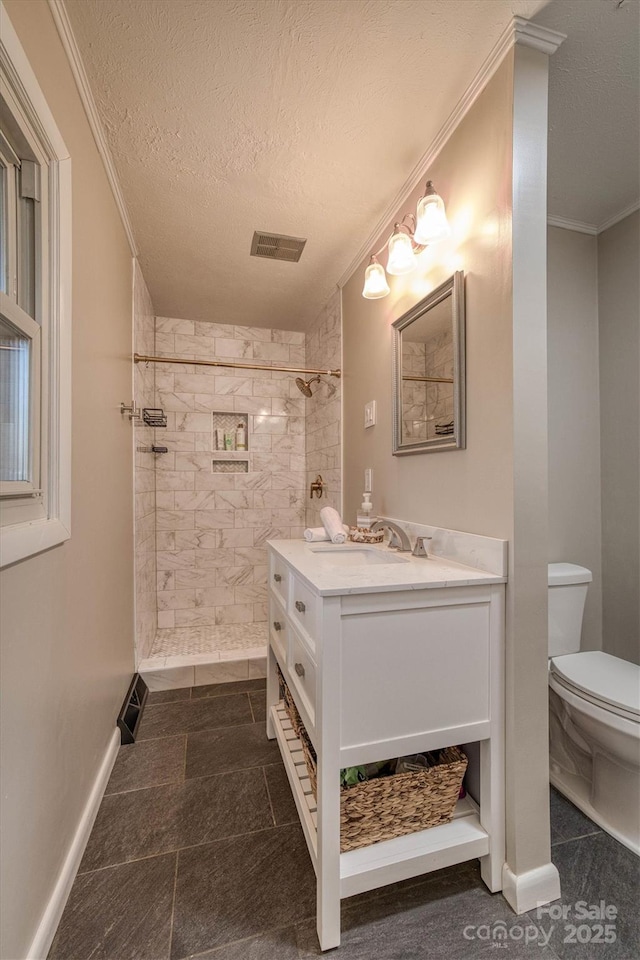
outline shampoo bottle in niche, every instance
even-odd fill
[[[246,428],[244,423],[240,422],[237,426],[236,433],[236,450],[246,450]]]
[[[371,502],[371,493],[365,492],[363,495],[363,501],[357,516],[357,526],[366,530],[369,530],[375,518],[372,517],[373,505]]]

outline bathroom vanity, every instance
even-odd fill
[[[323,951],[340,943],[340,899],[473,858],[481,858],[482,878],[491,891],[500,890],[504,851],[504,732],[503,725],[504,568],[494,572],[438,557],[418,558],[393,552],[386,546],[311,544],[301,541],[273,541],[269,543],[270,625],[267,692],[267,734],[278,741],[317,879],[317,930]],[[344,853],[340,852],[340,769],[448,746],[478,744],[472,778],[477,802],[468,795],[458,802],[452,822]],[[277,665],[282,672],[317,755],[317,799],[313,794],[300,744],[279,700]]]

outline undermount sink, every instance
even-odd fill
[[[311,551],[325,560],[332,565],[339,566],[352,566],[377,565],[400,563],[408,562],[407,558],[399,556],[387,551],[383,552],[375,548],[336,545],[335,547],[310,547]]]

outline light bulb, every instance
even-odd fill
[[[413,246],[410,237],[405,233],[396,224],[395,231],[388,242],[389,253],[386,270],[389,274],[396,275],[408,274],[416,268],[416,259],[413,250]]]
[[[414,240],[416,244],[425,245],[442,240],[450,235],[450,228],[446,216],[444,204],[441,198],[436,192],[432,182],[428,180],[425,193],[418,203],[416,217],[416,227],[414,235]]]
[[[368,299],[376,299],[384,297],[390,293],[390,289],[387,283],[385,271],[381,264],[377,262],[376,257],[372,255],[369,266],[365,270],[365,281],[362,296]]]

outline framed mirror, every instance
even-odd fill
[[[393,455],[401,455],[431,452],[465,447],[465,330],[464,275],[460,270],[439,286],[409,311],[393,323]]]

